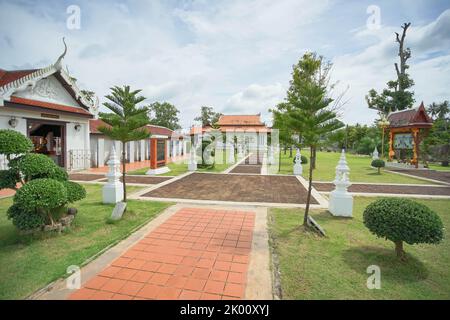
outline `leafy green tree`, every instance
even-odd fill
[[[214,127],[217,122],[222,114],[214,111],[213,107],[203,106],[201,108],[201,115],[193,119],[196,121],[200,121],[203,127],[205,126],[209,126]]]
[[[122,142],[122,160],[123,190],[123,201],[126,202],[126,184],[125,180],[126,172],[126,144],[131,141],[135,141],[145,139],[150,137],[150,132],[144,127],[151,123],[148,114],[148,107],[138,107],[137,105],[145,100],[145,97],[139,96],[140,90],[131,90],[129,86],[115,86],[111,88],[111,94],[105,97],[111,102],[105,102],[103,105],[113,112],[111,113],[100,113],[100,119],[105,122],[108,126],[101,126],[98,130],[106,136],[110,137],[112,140],[116,140]]]
[[[321,136],[338,129],[344,125],[338,120],[336,114],[331,107],[333,100],[329,95],[329,90],[334,86],[329,84],[329,73],[333,64],[326,61],[315,53],[305,53],[296,65],[293,66],[292,79],[287,94],[287,124],[291,130],[302,133],[302,144],[309,147],[311,156],[310,163],[309,185],[303,225],[308,227],[308,218],[310,206],[314,165],[315,161],[316,149],[320,142]]]
[[[288,107],[288,103],[279,103],[274,109],[270,109],[270,112],[272,112],[273,120],[273,128],[278,129],[279,131],[279,140],[280,144],[284,146],[284,150],[286,150],[287,146],[291,146],[296,143],[293,138],[294,133],[288,125],[288,119],[286,114]],[[278,171],[280,171],[281,165],[281,152],[279,152],[279,166]]]
[[[172,130],[180,129],[178,114],[180,113],[178,109],[173,105],[167,102],[154,102],[148,107],[152,115],[150,122],[151,124],[166,127]]]
[[[449,166],[450,142],[450,134],[449,130],[450,124],[450,107],[448,101],[445,101],[441,103],[433,103],[428,107],[428,111],[434,121],[433,126],[430,131],[425,137],[423,141],[422,147],[423,153],[430,155],[432,147],[438,147],[440,150],[438,157],[440,159],[443,166]]]
[[[398,63],[394,63],[397,79],[387,83],[387,88],[380,93],[373,89],[370,90],[366,98],[369,108],[377,110],[381,114],[387,115],[389,112],[411,108],[414,102],[414,92],[409,90],[414,84],[414,82],[406,71],[410,68],[406,61],[411,58],[411,52],[410,48],[405,48],[405,41],[407,29],[410,27],[411,23],[405,23],[402,27],[402,35],[395,32],[396,36],[395,40],[398,44],[398,54],[400,61],[400,66]]]

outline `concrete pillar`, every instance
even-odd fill
[[[128,158],[130,163],[133,163],[134,161],[134,157],[135,153],[134,149],[135,145],[134,141],[131,141],[127,144],[129,145],[128,150],[129,148],[129,153]]]
[[[105,165],[105,158],[104,142],[104,138],[98,138],[97,143],[97,164],[95,164],[99,167],[101,167]]]
[[[114,203],[114,204],[123,200],[123,186],[120,180],[121,173],[120,170],[120,159],[117,154],[113,145],[111,149],[109,162],[108,160],[109,171],[106,175],[108,182],[104,185],[102,190],[103,194],[103,203]]]
[[[145,156],[145,148],[146,150],[145,141],[147,140],[141,140],[139,141],[140,147],[140,160],[143,161],[146,159]]]

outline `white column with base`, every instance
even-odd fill
[[[348,192],[348,188],[351,184],[348,177],[350,169],[347,164],[345,156],[345,151],[343,148],[340,159],[336,168],[336,176],[333,182],[336,187],[335,190],[330,193],[329,206],[329,211],[333,216],[352,217],[353,205],[353,196]]]
[[[121,173],[120,170],[120,161],[116,153],[114,145],[113,145],[111,150],[110,157],[109,161],[107,163],[109,167],[109,171],[106,175],[108,182],[104,185],[102,190],[103,194],[103,203],[115,203],[119,202],[123,200],[123,186],[120,180]]]
[[[294,162],[295,160],[293,169],[294,175],[302,175],[301,154],[299,149],[297,147],[296,155],[294,160]]]
[[[191,171],[196,171],[197,169],[196,153],[196,149],[193,144],[192,146],[191,144],[190,155],[190,156],[188,164],[188,170]]]

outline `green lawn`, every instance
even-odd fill
[[[350,154],[346,154],[346,158],[350,169],[350,181],[355,182],[386,183],[417,184],[433,184],[428,181],[422,180],[387,172],[377,173],[377,170],[370,167],[371,159],[369,156],[363,156]],[[339,160],[340,153],[328,152],[317,152],[316,168],[314,171],[313,180],[320,181],[330,181],[334,180],[335,174],[335,168]],[[283,151],[281,154],[281,168],[279,172],[281,174],[293,174],[293,158],[289,158],[289,151],[285,156]],[[303,165],[303,177],[308,178],[309,174],[309,163]],[[309,151],[305,149],[306,150],[302,150],[302,154],[308,157],[308,161],[310,156]],[[295,151],[292,155],[295,156]]]
[[[270,230],[275,250],[279,258],[279,265],[281,272],[281,285],[284,299],[450,299],[450,213],[448,212],[449,200],[418,200],[433,209],[440,215],[446,228],[444,241],[438,245],[405,245],[408,260],[404,264],[395,257],[393,242],[377,238],[362,224],[362,213],[364,208],[376,198],[355,198],[354,219],[335,218],[325,211],[314,211],[312,215],[327,233],[327,238],[322,238],[310,232],[306,232],[298,228],[303,216],[303,210],[293,209],[270,209]],[[369,290],[366,286],[367,277],[366,268],[370,265],[378,265],[381,270],[381,290]]]
[[[225,170],[233,164],[226,163],[226,159],[228,159],[224,157],[224,152],[218,149],[215,156],[216,162],[213,168],[198,168],[197,171],[200,172],[221,172]],[[167,165],[170,170],[171,171],[157,176],[177,176],[186,173],[188,170],[188,165],[182,162],[172,162]],[[129,174],[136,175],[145,175],[149,168],[144,168],[128,172]],[[228,155],[228,151],[227,149],[225,155]]]
[[[439,164],[429,164],[429,168],[434,170],[441,171],[450,171],[450,166],[445,167]]]
[[[12,202],[12,198],[0,199],[0,299],[21,299],[66,274],[66,268],[71,265],[79,265],[108,246],[126,237],[135,229],[152,219],[164,209],[170,205],[169,203],[128,200],[128,210],[124,215],[123,219],[113,224],[107,222],[114,206],[101,204],[101,185],[84,185],[88,194],[87,198],[77,203],[78,213],[70,230],[59,235],[55,234],[46,234],[31,236],[21,236],[6,215],[6,211]],[[131,193],[141,188],[128,186],[128,192]]]

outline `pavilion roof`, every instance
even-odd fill
[[[221,115],[216,125],[223,126],[264,126],[264,125],[263,121],[262,123],[260,117],[260,113],[255,115]]]
[[[409,127],[432,127],[432,122],[431,118],[427,114],[423,102],[418,107],[411,109],[403,110],[390,113],[387,118],[390,124],[390,128]]]

